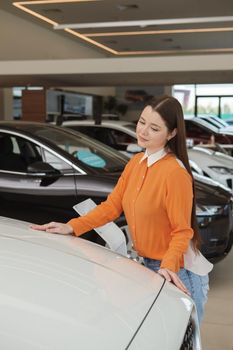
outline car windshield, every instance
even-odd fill
[[[110,148],[79,133],[73,132],[53,127],[41,127],[33,130],[33,133],[55,144],[60,148],[64,150],[77,159],[87,168],[88,168],[93,172],[97,174],[102,173],[121,172],[126,164],[127,162],[127,158],[115,151]]]

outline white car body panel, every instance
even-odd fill
[[[197,146],[188,150],[188,155],[189,159],[197,164],[201,169],[205,173],[212,179],[219,182],[225,186],[229,187],[229,183],[233,184],[233,157],[224,154],[219,152],[216,152],[212,150],[206,149]],[[222,167],[232,169],[232,173],[224,174],[220,174],[209,167]],[[232,191],[232,186],[231,189]]]
[[[83,125],[87,126],[90,125],[94,125],[97,127],[102,127],[100,126],[109,127],[113,129],[120,130],[125,132],[129,135],[133,137],[135,137],[135,131],[128,127],[126,126],[128,125],[134,126],[136,131],[136,126],[134,123],[126,121],[109,121],[103,120],[100,125],[96,125],[94,120],[82,120],[78,121],[64,121],[62,124],[62,126],[66,126],[66,127],[77,125]]]
[[[114,253],[107,249],[73,236],[54,235],[29,229],[28,224],[7,218],[0,218],[0,258],[1,294],[0,327],[1,331],[0,348],[5,350],[64,349],[74,350],[110,349],[114,350],[127,349],[142,349],[141,343],[144,349],[153,350],[156,343],[156,348],[166,350],[179,349],[186,326],[191,313],[194,309],[192,300],[172,285],[165,283],[159,275],[132,261]],[[144,331],[143,327],[145,318],[148,325]],[[200,350],[199,340],[194,348]],[[170,321],[174,325],[170,329]]]
[[[117,130],[122,132],[127,135],[128,135],[134,139],[135,139],[135,144],[129,144],[126,151],[118,151],[130,158],[134,155],[134,154],[142,151],[141,147],[137,145],[136,130],[136,126],[134,123],[126,121],[107,121],[103,120],[100,125],[96,125],[94,120],[82,120],[78,121],[64,121],[62,125],[63,126],[69,128],[69,127],[82,125],[83,126],[93,126],[101,128],[102,127],[109,128],[112,130]],[[80,132],[82,132],[81,129]]]

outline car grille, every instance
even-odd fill
[[[180,350],[194,350],[194,328],[191,319],[190,320],[186,329],[186,331],[184,337],[183,342],[180,348]]]

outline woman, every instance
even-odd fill
[[[199,322],[203,316],[203,309],[207,298],[208,284],[208,273],[212,267],[198,251],[200,241],[195,214],[195,199],[192,175],[188,161],[183,113],[180,103],[174,97],[164,96],[159,99],[153,99],[149,105],[145,107],[138,122],[136,131],[139,146],[146,149],[144,154],[140,153],[134,156],[126,166],[116,186],[105,202],[103,202],[85,216],[71,220],[66,224],[54,222],[43,225],[32,225],[33,229],[54,233],[80,235],[94,228],[116,219],[124,211],[132,237],[134,248],[144,260],[146,266],[162,275],[165,279],[173,283],[184,292],[190,294],[194,300],[197,308]]]

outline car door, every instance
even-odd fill
[[[51,150],[39,143],[33,142],[25,137],[7,133],[13,145],[13,153],[25,162],[25,169],[21,169],[17,163],[13,161],[7,166],[3,166],[0,158],[0,198],[1,202],[0,211],[0,215],[37,223],[43,223],[47,221],[55,220],[64,222],[76,215],[72,208],[77,202],[77,196],[74,176],[77,171],[61,157]],[[29,167],[42,162],[49,164],[53,167],[54,171],[48,173],[41,171],[31,171]],[[4,135],[0,132],[0,137]]]

